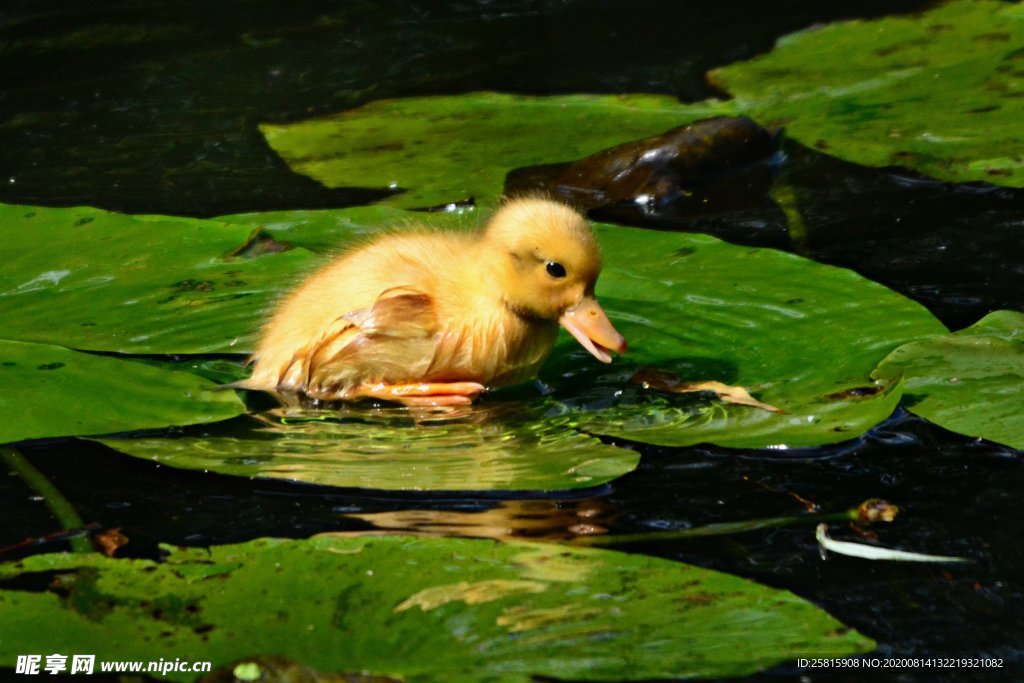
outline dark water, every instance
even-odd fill
[[[0,201],[58,206],[84,204],[124,211],[208,216],[246,210],[345,206],[374,198],[372,190],[329,190],[292,172],[265,146],[256,124],[296,120],[384,97],[490,89],[528,93],[649,91],[698,100],[708,94],[702,75],[707,69],[767,50],[777,36],[820,22],[923,7],[922,2],[710,1],[449,2],[441,9],[410,2],[122,2],[6,2],[0,14]],[[624,533],[800,513],[796,493],[832,511],[874,496],[900,504],[901,519],[881,530],[885,545],[978,558],[976,564],[959,567],[819,559],[812,528],[791,527],[712,540],[631,546],[631,550],[708,566],[793,590],[879,642],[879,657],[1003,657],[1002,671],[874,670],[871,680],[1018,680],[1024,677],[1024,555],[1020,542],[1024,473],[1019,452],[947,432],[902,412],[857,442],[784,455],[710,448],[647,449],[640,469],[600,490],[502,504],[502,496],[382,494],[243,480],[158,467],[71,439],[30,444],[22,450],[71,500],[85,520],[124,529],[130,554],[151,555],[157,542],[199,545],[369,527],[341,514],[398,513],[412,509],[469,513],[500,509],[511,520],[533,519],[524,536],[563,533],[584,521]],[[798,194],[809,226],[807,253],[820,260],[848,266],[925,304],[949,326],[962,328],[995,308],[1024,309],[1024,192],[992,188],[943,185],[903,172],[857,168],[788,143],[783,172]],[[0,546],[56,530],[56,522],[16,477],[0,478]],[[768,207],[723,213],[685,224],[738,242],[784,246],[782,214]],[[783,667],[756,680],[865,680],[864,672],[838,676]]]

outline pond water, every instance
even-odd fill
[[[256,124],[299,120],[387,97],[494,90],[531,94],[653,92],[694,100],[708,96],[705,70],[764,52],[778,36],[824,21],[926,7],[922,2],[819,3],[815,0],[654,2],[462,0],[437,8],[414,2],[98,2],[7,3],[0,10],[0,202],[55,206],[88,205],[128,212],[207,216],[271,209],[337,207],[371,201],[373,190],[331,190],[291,171],[265,143]],[[792,590],[878,642],[880,657],[1003,657],[1003,671],[873,671],[879,681],[1018,680],[1024,667],[1024,556],[1019,539],[1024,471],[1018,451],[950,433],[902,410],[863,438],[834,446],[786,452],[644,447],[640,469],[602,488],[546,496],[381,493],[242,479],[167,468],[120,455],[98,444],[65,439],[27,444],[22,451],[71,500],[84,520],[124,530],[128,555],[153,556],[158,542],[197,545],[229,543],[265,536],[304,538],[318,532],[365,528],[480,527],[484,534],[510,528],[523,537],[563,536],[597,528],[630,533],[801,513],[804,498],[827,510],[842,510],[876,496],[900,505],[901,517],[882,531],[888,546],[978,559],[966,567],[819,558],[812,527],[798,525],[713,539],[630,545],[629,550],[714,568]],[[786,143],[784,173],[801,195],[809,231],[805,253],[817,260],[849,267],[920,302],[954,330],[998,309],[1024,310],[1024,192],[981,186],[952,186],[893,170],[865,169]],[[750,207],[690,221],[662,219],[656,227],[707,231],[734,242],[788,248],[781,211]],[[14,477],[0,479],[0,547],[57,529],[47,509]],[[862,680],[864,673],[828,674],[783,667],[750,680]]]

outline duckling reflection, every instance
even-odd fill
[[[376,532],[381,530],[428,535],[488,538],[500,540],[521,539],[552,541],[565,541],[580,536],[604,534],[615,515],[615,509],[601,497],[566,501],[544,500],[506,500],[487,510],[470,511],[414,509],[375,513],[346,514],[346,518],[357,519],[373,525]]]

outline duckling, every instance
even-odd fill
[[[512,199],[500,207],[480,232],[448,232],[419,228],[386,235],[345,253],[315,273],[284,300],[264,328],[252,359],[253,374],[238,387],[286,394],[301,393],[318,400],[379,399],[409,405],[466,405],[487,389],[516,384],[534,378],[554,345],[559,323],[600,362],[611,362],[610,350],[622,354],[628,346],[595,299],[594,290],[601,266],[599,247],[591,228],[581,215],[566,205],[540,198]]]

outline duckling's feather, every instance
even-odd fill
[[[405,286],[389,289],[382,293],[371,307],[353,311],[341,317],[305,353],[305,380],[301,389],[312,397],[341,395],[361,384],[396,383],[425,374],[434,361],[438,350],[437,336],[438,322],[432,297]]]

